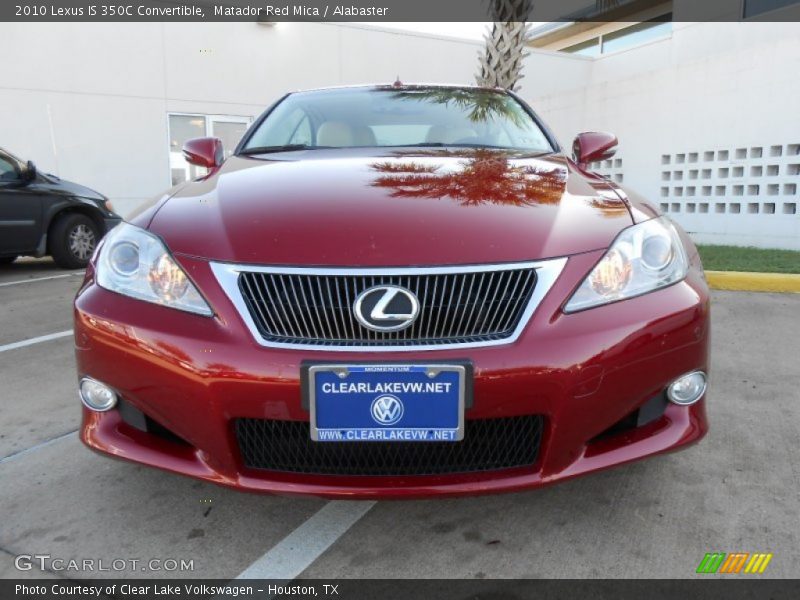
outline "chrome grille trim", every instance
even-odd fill
[[[373,352],[400,352],[426,350],[443,350],[494,346],[511,344],[519,338],[533,314],[560,275],[567,262],[567,257],[533,262],[425,267],[363,268],[268,266],[211,262],[210,266],[220,285],[257,342],[264,347],[318,351],[357,352],[367,350]],[[351,310],[345,310],[346,300],[356,291],[355,286],[349,286],[348,279],[359,278],[365,286],[371,283],[365,278],[384,277],[409,277],[399,283],[410,288],[410,276],[443,275],[470,275],[471,285],[486,283],[488,289],[499,272],[519,271],[515,282],[512,274],[507,285],[514,285],[514,293],[524,281],[526,272],[534,269],[536,276],[532,292],[514,330],[500,338],[475,341],[404,344],[401,337],[380,345],[376,345],[377,336],[370,332],[366,338],[345,345],[322,341],[315,343],[290,342],[265,339],[253,318],[239,286],[240,273],[262,273],[270,285],[248,287],[249,294],[261,298],[263,302],[281,307],[283,318],[275,318],[267,311],[259,312],[259,320],[273,325],[273,330],[288,338],[291,333],[287,327],[303,332],[310,337],[315,336],[301,311],[286,311],[282,304],[274,301],[271,290],[279,290],[279,285],[290,298],[298,298],[291,278],[287,288],[284,275],[342,276],[345,287],[344,296],[338,286],[330,287],[330,278],[325,278],[325,295],[338,310],[339,318],[333,318],[334,327],[328,331],[337,331],[341,325],[343,335],[358,338],[360,326],[356,323]],[[494,322],[509,328],[518,315],[508,302],[501,315],[495,315]],[[452,330],[456,325],[457,311],[453,311],[449,323],[438,323],[445,311],[437,310],[434,319],[434,332]],[[465,290],[467,277],[462,277],[460,285],[450,284],[450,297],[454,296],[459,304]],[[473,308],[467,321],[473,326],[479,324],[483,310]],[[419,336],[421,323],[419,318],[409,330],[409,337]],[[316,277],[318,290],[321,295],[322,277]],[[463,314],[457,331],[465,331]],[[331,309],[317,322],[321,326]],[[439,291],[440,300],[444,301],[445,292]],[[255,311],[261,311],[259,304],[255,303]],[[431,282],[429,277],[423,282],[426,286]],[[242,278],[246,285],[250,285],[247,278]],[[301,321],[294,312],[300,312]],[[490,316],[483,314],[484,322]]]

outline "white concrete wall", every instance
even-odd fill
[[[469,83],[474,79],[480,42],[348,25],[281,23],[271,27],[249,23],[101,24],[0,23],[0,56],[19,57],[5,62],[0,83],[0,145],[44,169],[97,189],[112,198],[122,214],[170,185],[166,116],[171,112],[255,116],[287,90],[330,85],[395,80]],[[534,49],[527,59],[521,93],[554,130],[567,150],[575,133],[584,130],[613,130],[621,139],[618,157],[602,170],[661,204],[701,241],[800,249],[800,156],[790,154],[800,148],[800,23],[677,23],[672,36],[637,48],[594,59]]]
[[[701,242],[800,249],[800,113],[798,101],[800,89],[800,24],[796,23],[677,23],[670,38],[592,60],[589,78],[569,89],[537,95],[534,89],[526,97],[550,120],[565,147],[579,130],[607,130],[616,133],[622,142],[615,162],[600,169],[657,202]],[[536,60],[528,60],[525,79],[535,79]]]
[[[39,168],[88,186],[109,196],[123,215],[170,185],[167,124],[170,111],[255,117],[287,90],[364,82],[392,82],[398,75],[407,81],[471,82],[480,42],[378,30],[348,25],[281,23],[271,26],[248,23],[167,24],[1,23],[0,28],[0,56],[15,57],[4,62],[0,85],[0,145],[22,158],[35,160]]]

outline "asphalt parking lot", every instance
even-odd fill
[[[800,295],[714,292],[713,367],[709,405],[711,431],[702,443],[684,452],[663,456],[552,487],[524,493],[444,500],[362,503],[249,495],[95,455],[81,445],[75,433],[80,417],[71,336],[71,300],[81,280],[80,274],[60,271],[50,261],[19,261],[0,270],[0,578],[64,576],[75,579],[103,576],[233,578],[242,573],[327,578],[525,578],[690,578],[706,552],[772,552],[774,557],[763,577],[800,578],[800,463],[797,450],[800,431]],[[193,559],[193,572],[142,571],[132,568],[108,573],[19,571],[14,566],[16,555],[44,554],[63,559]],[[21,347],[16,342],[62,333]]]

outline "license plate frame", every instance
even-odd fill
[[[301,373],[303,405],[310,413],[309,429],[311,441],[324,443],[373,442],[411,442],[428,443],[437,442],[454,443],[464,439],[464,413],[472,404],[473,368],[469,361],[426,362],[324,362],[304,362]],[[344,428],[341,423],[331,427],[329,422],[320,424],[320,418],[330,420],[332,408],[326,405],[333,393],[322,394],[322,405],[318,404],[318,378],[321,374],[331,382],[339,382],[355,376],[351,381],[371,377],[383,380],[384,386],[428,383],[451,384],[447,392],[452,396],[440,400],[450,404],[434,405],[423,403],[440,401],[426,397],[430,392],[403,389],[402,395],[373,390],[342,393],[360,397],[356,399],[342,397],[342,403],[335,409],[358,406],[361,424],[356,423]],[[441,410],[447,417],[447,427],[437,427],[435,422],[420,426],[420,417],[407,419],[414,426],[396,427],[379,423],[373,415],[373,407],[381,395],[392,395],[400,402],[402,414],[399,422],[405,419],[405,406],[409,404],[427,417],[430,410]],[[369,426],[365,426],[363,411],[368,411],[372,420]],[[341,437],[332,432],[339,430]],[[335,419],[343,417],[337,412]],[[365,402],[371,397],[370,405]],[[452,397],[453,391],[458,397]]]

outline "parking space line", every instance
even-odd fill
[[[70,336],[74,333],[72,329],[59,332],[36,337],[0,346],[0,353],[24,347],[65,337]]]
[[[33,278],[0,283],[0,287],[43,281],[70,277],[75,276],[83,275],[83,270],[78,272],[73,272],[69,273],[43,277]]]
[[[78,430],[74,430],[36,445],[19,451],[2,458],[0,458],[0,464],[2,464],[33,452],[75,435]]]
[[[240,574],[236,579],[263,579],[289,581],[295,579],[375,505],[376,501],[347,501],[335,500],[328,503]]]

